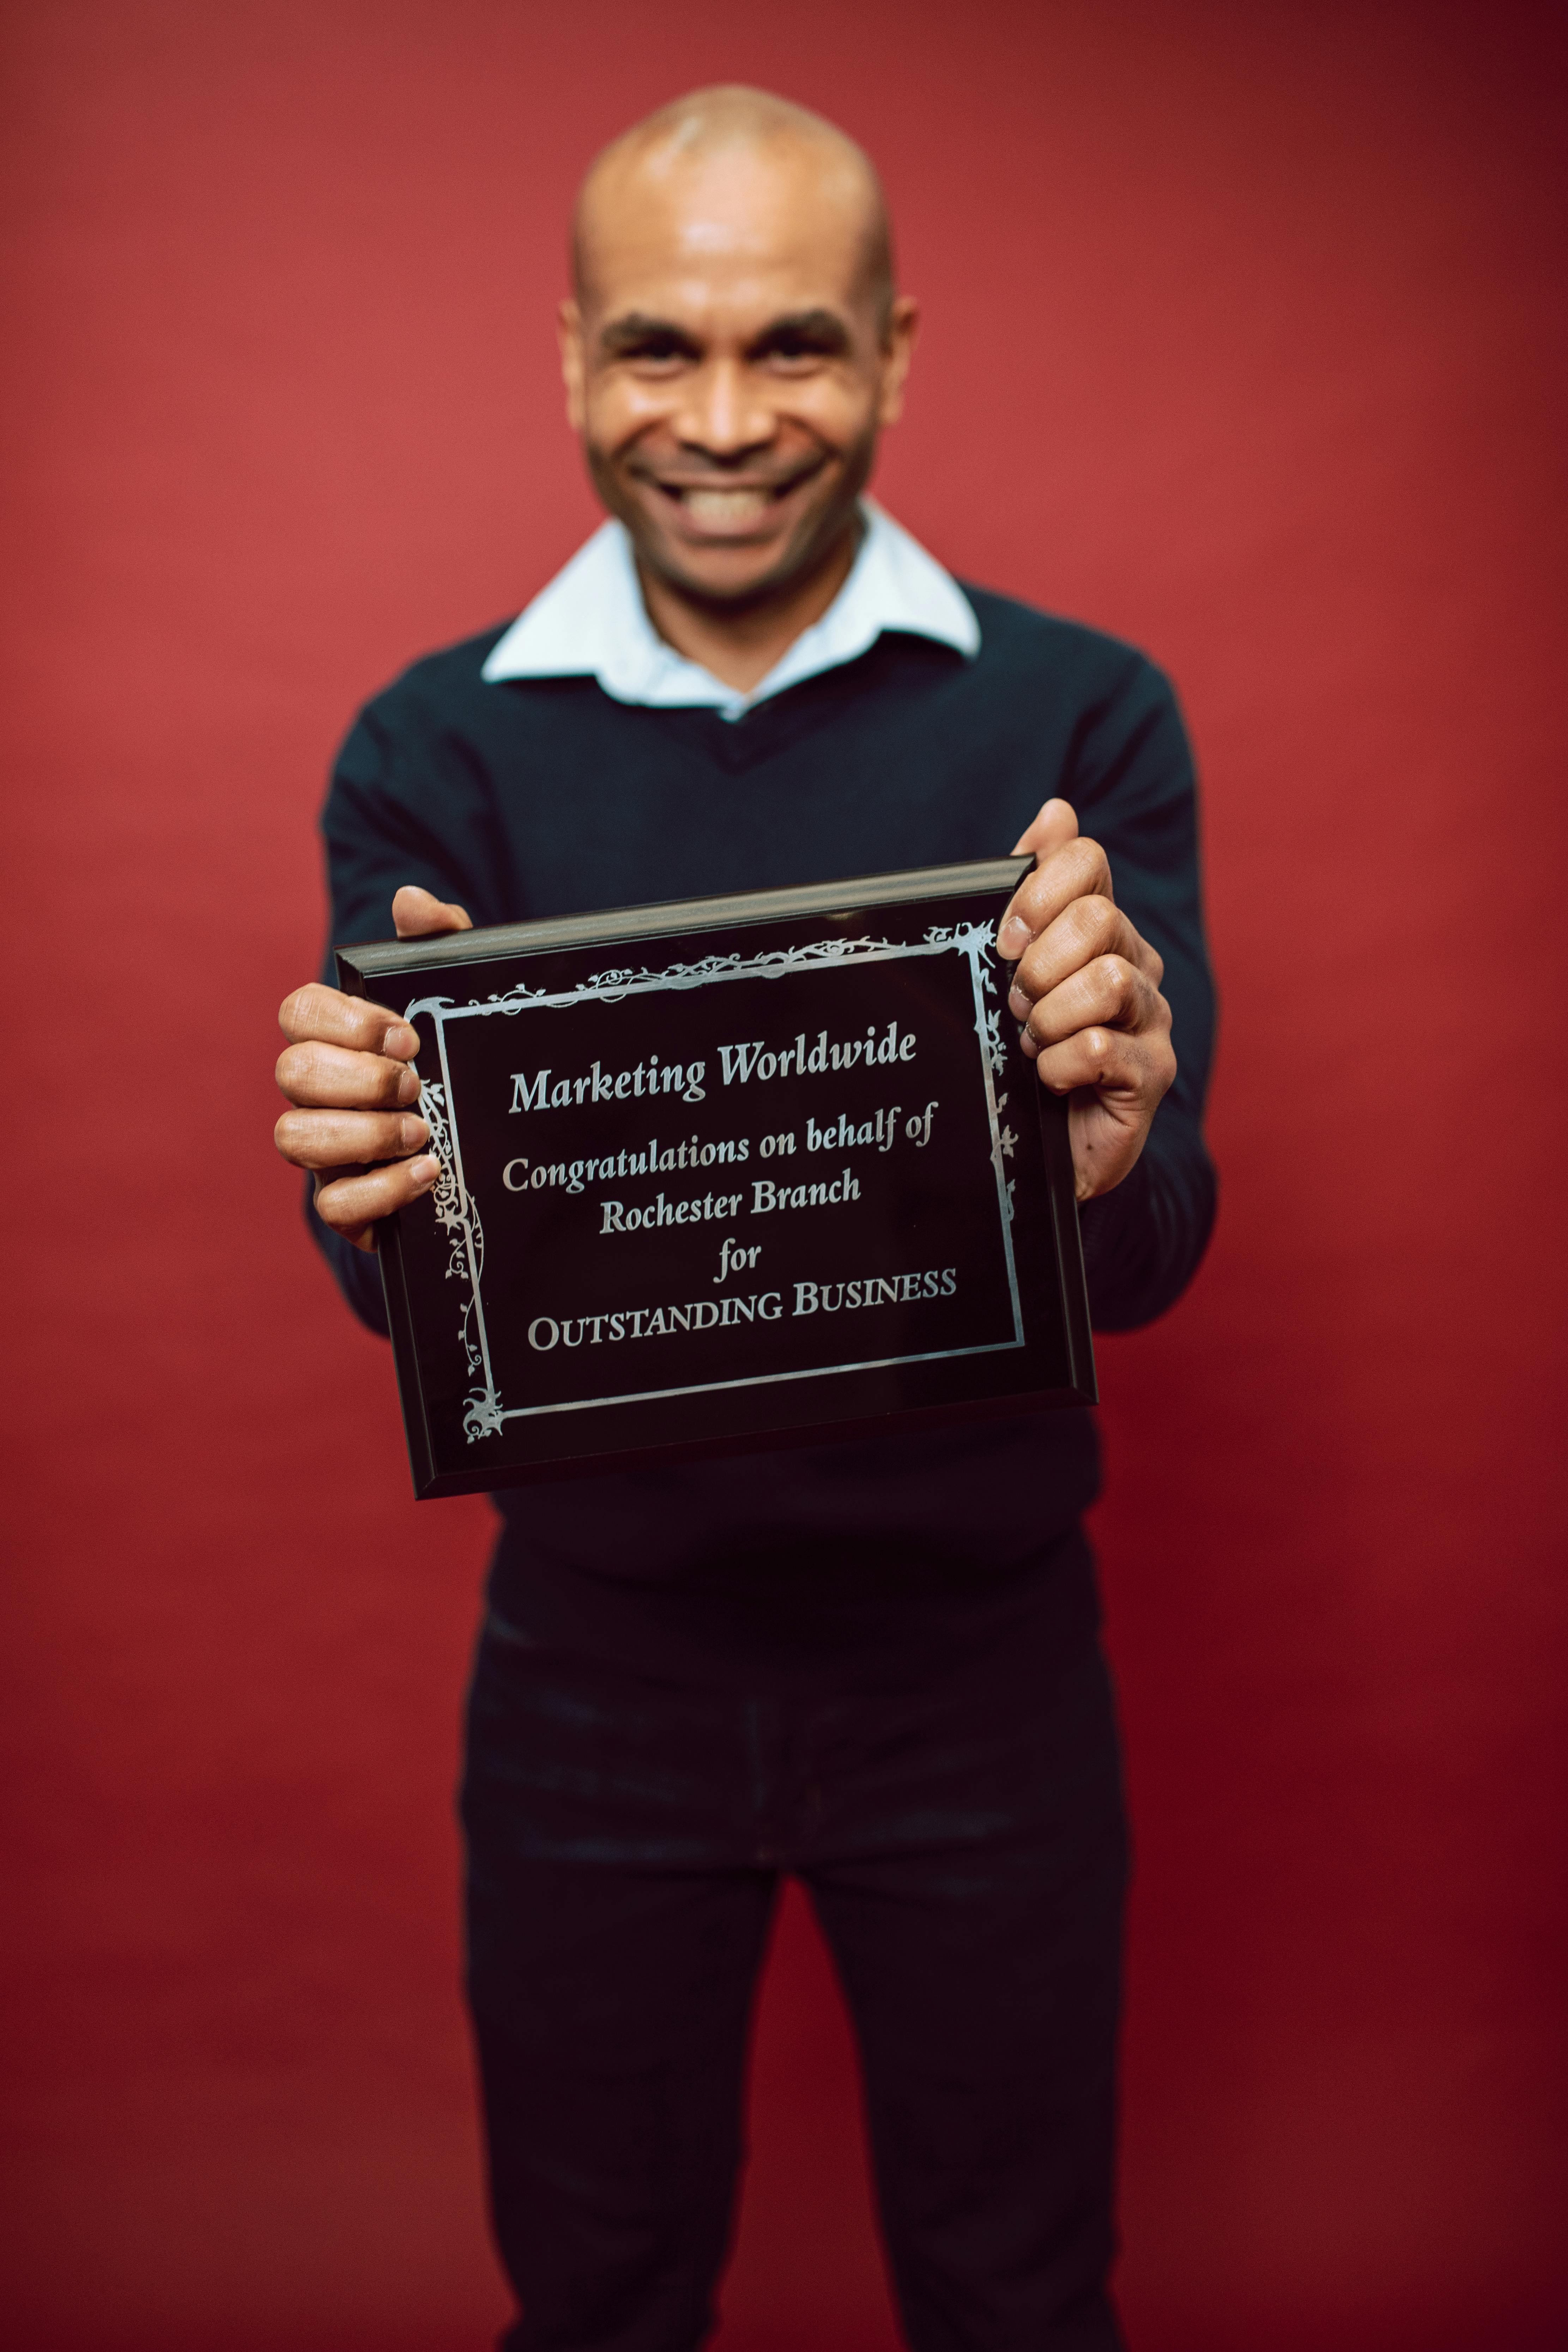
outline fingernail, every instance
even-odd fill
[[[427,1122],[418,1118],[405,1118],[400,1124],[401,1141],[405,1151],[411,1151],[429,1139],[429,1129]]]
[[[997,951],[1004,960],[1016,961],[1028,945],[1032,935],[1028,924],[1018,916],[1011,916],[1002,924],[997,939]]]
[[[397,1095],[399,1102],[407,1103],[416,1098],[420,1090],[420,1081],[415,1069],[405,1067],[401,1073],[398,1079]]]
[[[1015,987],[1010,990],[1007,1002],[1009,1010],[1016,1021],[1026,1022],[1032,1009],[1031,1002],[1018,988]]]
[[[413,1161],[409,1169],[416,1191],[426,1190],[435,1182],[440,1172],[440,1163],[435,1156],[429,1155]]]

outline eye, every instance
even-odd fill
[[[788,378],[813,374],[849,356],[852,342],[845,322],[828,310],[816,309],[794,316],[778,317],[757,337],[751,352],[752,362]]]
[[[628,365],[646,372],[667,372],[682,363],[690,356],[689,350],[678,337],[658,335],[647,338],[622,355]]]
[[[700,355],[691,339],[677,323],[652,319],[628,319],[614,322],[605,332],[602,349],[605,362],[642,376],[658,377],[667,376]]]
[[[821,365],[830,355],[822,340],[808,333],[785,331],[771,341],[765,355],[769,363],[792,373],[798,373]]]

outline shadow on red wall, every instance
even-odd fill
[[[355,702],[416,652],[517,609],[592,520],[559,414],[548,329],[572,183],[594,144],[676,88],[725,75],[767,81],[840,116],[883,160],[929,334],[881,494],[956,570],[1136,638],[1177,677],[1201,753],[1225,1039],[1213,1123],[1226,1199],[1212,1263],[1168,1324],[1103,1350],[1110,1493],[1098,1520],[1140,1836],[1128,2050],[1125,2305],[1142,2352],[1527,2352],[1568,2339],[1563,2194],[1563,1604],[1561,1085],[1563,174],[1551,18],[1530,8],[999,5],[850,12],[804,0],[768,30],[693,0],[551,16],[488,1],[81,1],[11,18],[9,467],[14,1098],[6,1698],[7,2340],[22,2351],[475,2350],[504,2309],[483,2234],[454,1926],[456,1715],[488,1529],[482,1505],[411,1506],[385,1359],[329,1294],[268,1144],[273,1006],[318,957],[322,908],[310,834],[328,756]],[[725,2352],[871,2352],[894,2341],[868,2211],[847,2033],[803,1907],[789,1904],[763,2005],[750,2187],[726,2302]]]

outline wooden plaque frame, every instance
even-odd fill
[[[1006,1014],[994,929],[1030,859],[1016,858],[570,917],[336,950],[340,985],[396,1011],[419,1031],[424,1109],[444,1171],[433,1192],[384,1226],[379,1254],[416,1489],[421,1498],[671,1458],[849,1437],[916,1423],[1096,1402],[1097,1392],[1065,1104],[1041,1088]]]

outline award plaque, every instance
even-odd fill
[[[1095,1402],[1095,1380],[1065,1103],[1047,1094],[1017,1044],[994,934],[1028,858],[1011,859],[547,920],[338,950],[340,985],[396,1012],[417,1030],[423,1111],[444,1171],[432,1192],[381,1228],[380,1259],[416,1492],[422,1498],[648,1461],[862,1434],[930,1420]]]

